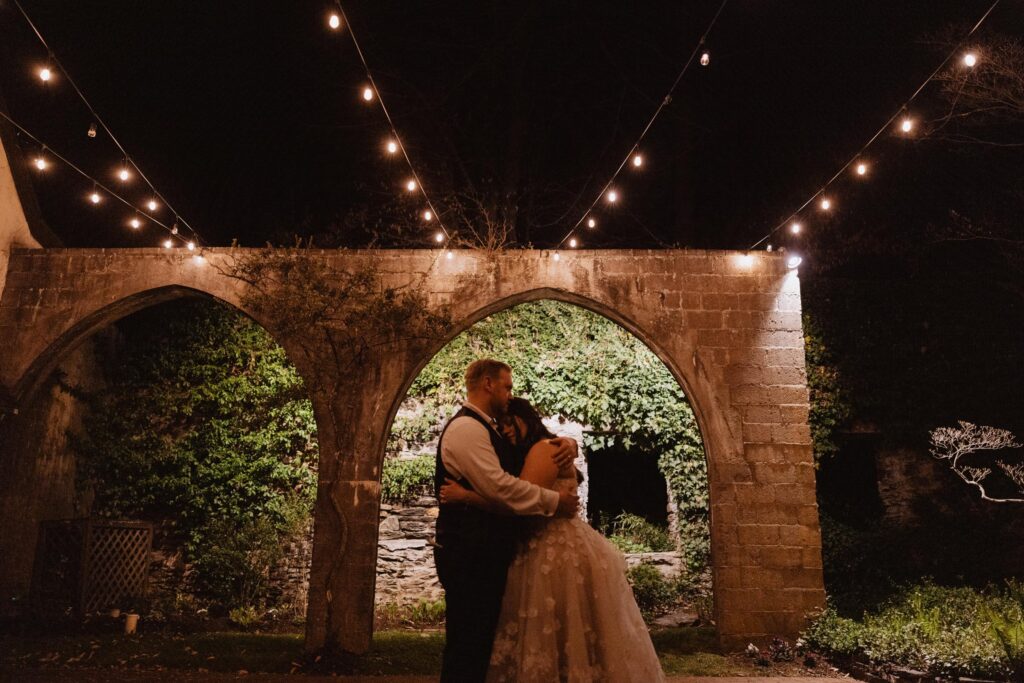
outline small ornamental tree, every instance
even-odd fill
[[[994,473],[993,466],[973,463],[981,453],[1020,448],[1020,444],[1011,432],[989,426],[980,426],[960,420],[957,427],[941,427],[930,431],[932,455],[943,461],[966,483],[978,489],[982,499],[993,502],[1024,503],[1024,462],[1013,463],[1002,459],[995,459],[993,464],[1006,476],[1001,488],[1012,492],[1000,495],[993,492],[995,487],[989,477]]]

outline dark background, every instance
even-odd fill
[[[26,0],[22,3],[71,74],[137,162],[207,244],[286,242],[290,233],[317,234],[326,245],[368,243],[373,221],[416,224],[421,202],[404,199],[398,185],[408,174],[403,164],[380,153],[387,126],[378,106],[364,104],[358,95],[366,80],[348,34],[326,29],[327,2],[174,2]],[[510,215],[517,241],[545,247],[561,240],[632,145],[719,6],[719,2],[435,2],[378,0],[350,3],[346,9],[398,128],[436,201],[465,190]],[[790,213],[861,146],[945,56],[928,37],[953,24],[963,32],[989,7],[989,0],[829,2],[802,0],[731,0],[710,35],[711,66],[691,68],[642,147],[648,164],[640,173],[624,170],[621,207],[602,216],[599,231],[584,236],[588,246],[688,246],[744,249]],[[1007,160],[963,154],[926,141],[894,140],[885,134],[870,151],[873,175],[853,197],[840,185],[835,227],[885,216],[894,230],[907,221],[942,219],[951,208],[967,213],[1006,172]],[[60,77],[44,87],[33,72],[47,55],[10,0],[0,0],[0,89],[14,118],[101,180],[109,181],[121,158],[106,136],[85,137],[91,117]],[[153,246],[165,235],[152,227],[134,234],[124,225],[131,212],[109,200],[94,208],[83,199],[91,184],[56,167],[35,182],[44,219],[68,246]],[[985,28],[1012,34],[1022,27],[1021,5],[1010,0],[995,10]],[[920,101],[926,116],[942,111],[931,88]],[[432,231],[419,228],[404,245],[429,244]],[[126,196],[141,203],[145,195],[137,182]]]

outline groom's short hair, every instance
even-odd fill
[[[502,371],[511,372],[511,367],[505,363],[489,358],[476,360],[468,366],[465,375],[465,382],[467,390],[471,391],[477,388],[485,378],[497,379]]]

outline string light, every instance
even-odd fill
[[[156,211],[160,205],[154,199],[150,199],[147,203],[146,206],[149,211]]]
[[[38,75],[41,81],[47,83],[51,80],[53,75],[52,70],[48,67],[43,67],[38,71]]]
[[[753,256],[748,253],[744,253],[738,257],[739,265],[745,268],[750,268],[753,264]]]
[[[455,257],[454,256],[453,252],[449,250],[449,251],[446,252],[446,258],[447,260],[451,260]]]
[[[424,210],[422,215],[424,220],[424,221],[429,222],[433,219],[433,212],[428,209],[429,210]]]
[[[636,169],[642,166],[644,162],[642,155],[636,152],[632,159],[632,164]]]
[[[189,251],[194,251],[196,247],[195,243],[192,241],[187,242],[187,247]]]
[[[362,99],[367,102],[371,102],[374,98],[374,93],[372,88],[368,86],[365,86],[362,92]]]
[[[176,221],[172,226],[170,231],[172,235],[176,235],[179,233],[179,229]]]
[[[615,203],[618,201],[619,197],[617,190],[611,189],[605,195],[606,200],[610,203]]]
[[[832,207],[832,203],[831,199],[827,198],[822,198],[819,203],[820,210],[829,211]]]
[[[597,224],[596,219],[592,218],[594,217],[589,217],[586,222],[587,227],[590,228],[595,228]]]
[[[701,54],[700,58],[700,62],[701,66],[708,66],[710,63],[710,53],[706,51]]]
[[[35,159],[33,163],[36,168],[41,171],[46,170],[49,164],[48,163],[44,156],[40,153]]]
[[[121,167],[118,173],[118,178],[123,182],[128,181],[131,175],[127,165]]]
[[[163,243],[163,247],[166,249],[171,249],[173,245],[173,241],[170,239],[166,239]]]
[[[141,226],[141,220],[137,217],[133,217],[129,222],[130,226],[134,229],[139,229]]]
[[[976,54],[972,52],[969,52],[964,55],[963,60],[964,65],[970,68],[975,66],[977,62],[977,58]]]
[[[340,16],[336,13],[331,13],[328,19],[328,23],[329,27],[333,30],[338,30],[341,25],[341,20]]]
[[[444,233],[440,232],[437,232],[434,237],[434,238],[437,243],[441,243],[444,241],[445,237]]]
[[[799,256],[794,254],[789,256],[786,261],[786,264],[789,269],[794,269],[798,267],[802,262],[802,258]]]
[[[398,143],[394,140],[387,140],[385,147],[388,154],[393,154],[397,153],[398,149]]]
[[[91,122],[87,131],[87,137],[91,138],[95,138],[97,135],[97,128],[95,122]]]
[[[94,190],[90,193],[88,197],[89,201],[95,205],[99,204],[102,198],[98,191],[94,187]]]
[[[802,229],[801,223],[794,221],[790,226],[790,232],[795,235],[800,233]]]
[[[570,248],[576,248],[578,244],[578,242],[576,238],[572,238],[569,240],[569,244]]]
[[[868,171],[868,167],[866,163],[862,162],[857,164],[855,169],[857,175],[862,176],[866,175],[867,171]]]
[[[909,117],[905,117],[902,121],[900,127],[902,132],[909,133],[913,130],[914,124],[913,120]]]
[[[557,251],[553,253],[552,258],[555,261],[560,261],[560,255],[558,251]]]
[[[410,179],[405,183],[405,187],[408,192],[412,192],[416,190],[418,185],[415,179]]]

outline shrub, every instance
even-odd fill
[[[649,620],[667,612],[677,604],[680,593],[679,583],[665,578],[657,568],[650,564],[643,563],[628,569],[627,577],[632,587],[634,597],[645,619]]]
[[[624,552],[658,552],[676,550],[667,530],[660,527],[639,516],[628,513],[621,513],[610,526],[609,540]]]
[[[392,602],[377,607],[376,614],[376,628],[384,629],[402,626],[417,628],[438,626],[444,623],[446,606],[444,599],[433,601],[422,599],[411,605],[404,605]]]
[[[409,501],[420,495],[431,493],[435,469],[435,456],[429,455],[424,455],[411,459],[391,458],[385,459],[382,469],[381,484],[383,500],[390,503],[399,503]]]
[[[932,676],[1001,678],[1009,676],[1015,666],[1013,648],[1005,645],[1006,637],[1000,637],[1007,625],[1017,629],[1024,620],[1024,604],[1009,592],[992,589],[980,592],[970,588],[946,588],[927,583],[906,588],[876,611],[865,614],[861,622],[843,618],[830,609],[820,616],[803,635],[812,647],[837,655],[860,655],[877,664],[891,664],[928,672]]]
[[[232,623],[241,628],[246,629],[250,628],[260,622],[262,618],[261,612],[252,606],[242,606],[230,610],[229,614],[229,618]]]

